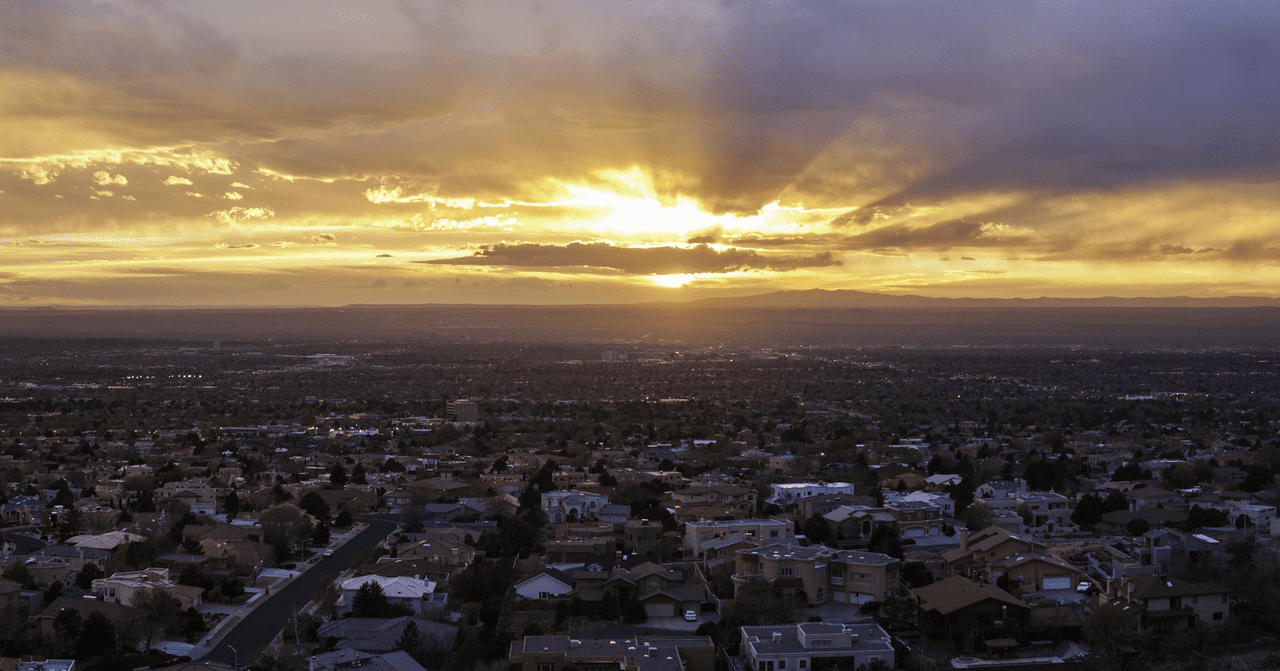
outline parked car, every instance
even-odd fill
[[[686,610],[684,613],[684,619],[690,622],[694,622],[698,620],[698,613],[694,610]]]

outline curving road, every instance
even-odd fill
[[[7,530],[0,534],[5,538],[14,542],[16,549],[14,554],[21,555],[27,555],[48,545],[48,543],[38,538],[21,533],[17,533],[16,529],[32,529],[32,527],[20,527]]]
[[[398,526],[396,522],[364,516],[358,520],[369,524],[367,528],[333,552],[332,556],[321,558],[311,567],[249,612],[242,621],[233,626],[206,655],[192,658],[229,664],[243,664],[269,644],[279,633],[294,609],[306,605],[321,576],[328,574],[336,578],[348,565],[354,551],[375,545],[388,536]]]

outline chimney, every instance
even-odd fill
[[[772,635],[772,641],[775,643],[780,643],[782,640],[782,636],[781,632],[774,631]]]
[[[967,527],[962,526],[959,530],[960,550],[967,550],[967,544],[968,546],[967,537]]]

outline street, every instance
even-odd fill
[[[250,611],[206,654],[201,655],[199,649],[192,651],[192,658],[231,664],[242,664],[262,650],[278,635],[294,608],[299,608],[307,603],[321,576],[328,574],[336,578],[348,565],[354,551],[375,545],[390,534],[397,526],[396,522],[366,517],[358,520],[370,525],[354,538],[334,551],[331,557],[322,557],[306,571]]]

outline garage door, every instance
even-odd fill
[[[849,593],[849,602],[854,603],[861,604],[870,602],[874,600],[873,595],[864,593]]]
[[[921,527],[913,527],[905,530],[905,537],[920,537],[925,535],[925,529]]]
[[[646,613],[651,617],[673,617],[676,615],[675,611],[676,605],[669,602],[651,602],[645,604]]]
[[[1047,590],[1056,589],[1072,589],[1072,577],[1061,577],[1059,578],[1045,578],[1043,581],[1043,589]]]

